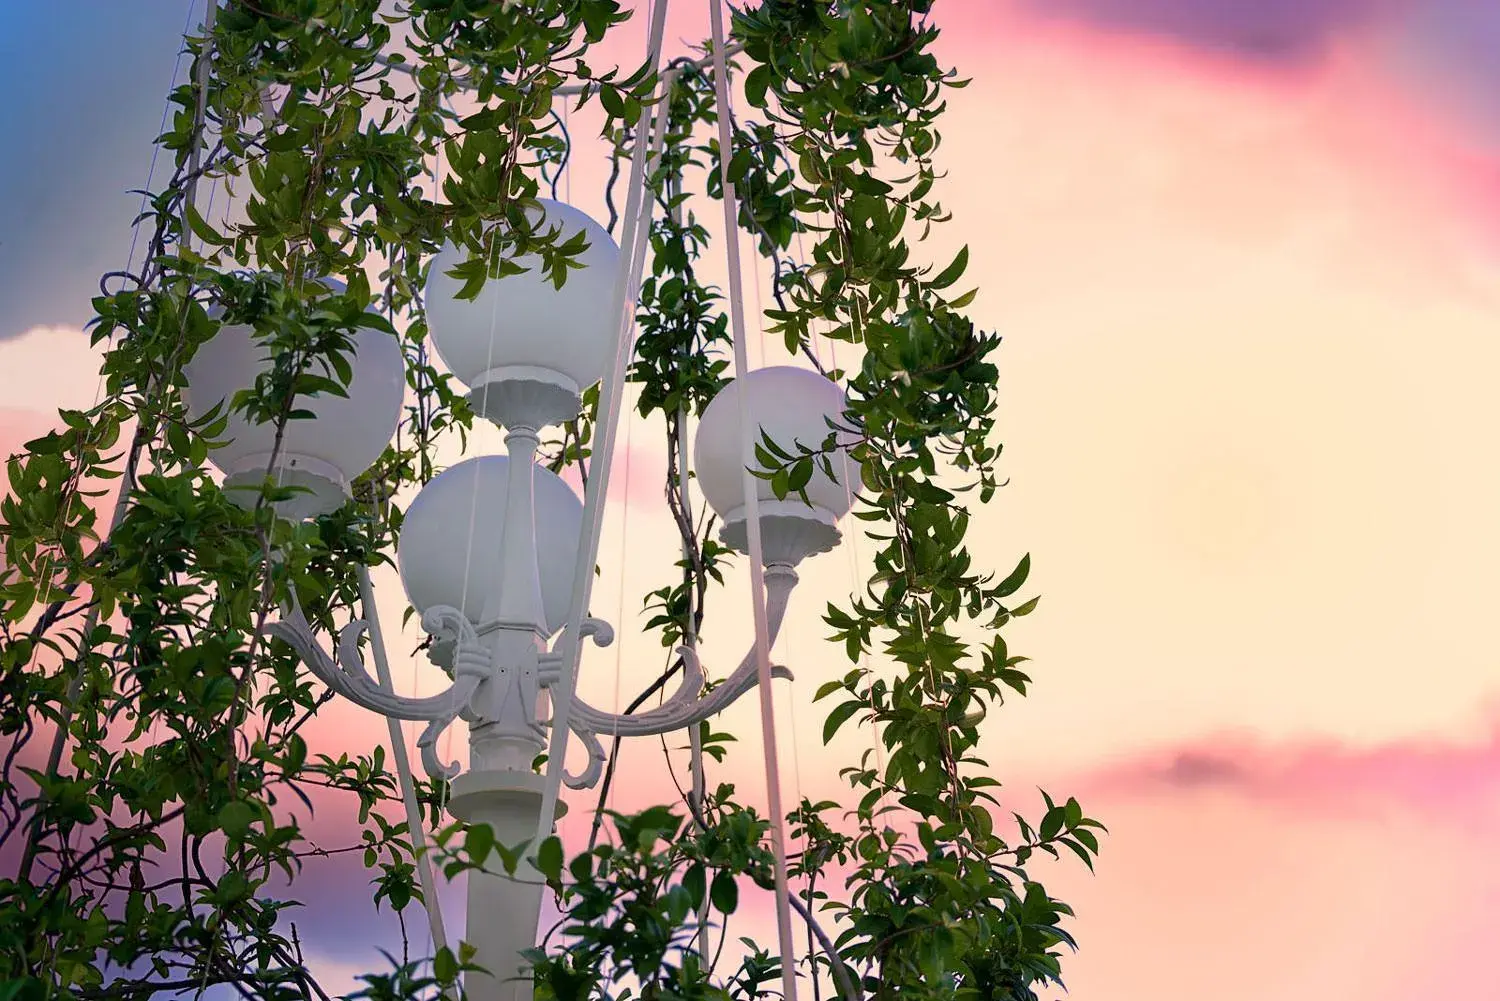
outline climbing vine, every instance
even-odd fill
[[[699,277],[711,236],[693,206],[723,196],[717,167],[729,155],[744,233],[775,276],[764,321],[790,353],[842,379],[849,411],[821,448],[761,454],[777,491],[794,493],[836,442],[851,443],[863,477],[850,524],[873,543],[873,576],[824,616],[852,666],[822,686],[825,741],[845,726],[868,725],[881,743],[844,768],[851,802],[802,802],[790,816],[795,907],[808,941],[800,962],[814,996],[1031,999],[1060,977],[1068,911],[1027,872],[1033,853],[1070,851],[1091,865],[1100,827],[1073,801],[1044,800],[1039,817],[1002,811],[998,782],[978,753],[986,715],[1030,682],[1001,632],[1037,602],[1020,599],[1030,560],[1001,576],[969,551],[969,508],[997,490],[995,337],[964,316],[966,252],[940,267],[922,259],[921,238],[945,221],[934,163],[945,89],[962,84],[932,55],[940,21],[930,0],[762,0],[733,13],[744,101],[728,151],[718,149],[713,82],[705,60],[679,60],[663,101],[649,67],[598,70],[592,50],[631,16],[617,0],[409,0],[223,0],[209,29],[185,40],[194,61],[160,145],[173,156],[171,177],[148,193],[144,264],[105,277],[91,334],[104,353],[102,399],[10,458],[0,516],[0,998],[146,998],[226,988],[252,999],[325,998],[298,922],[297,877],[314,858],[355,850],[371,871],[374,902],[402,914],[420,899],[409,835],[383,754],[318,753],[303,732],[331,696],[265,628],[291,597],[324,630],[357,615],[357,568],[389,561],[401,522],[400,493],[438,471],[438,448],[465,442],[474,415],[425,349],[424,268],[448,240],[470,252],[456,272],[470,295],[530,252],[563,284],[578,247],[539,230],[530,207],[577,152],[557,107],[599,105],[605,145],[624,158],[640,116],[666,111],[668,139],[648,181],[656,206],[629,373],[640,418],[662,429],[669,462],[663,497],[681,534],[682,558],[646,600],[645,624],[670,650],[697,637],[732,555],[693,500],[680,453],[704,407],[728,381],[728,327],[720,292]],[[539,998],[640,996],[750,999],[776,994],[781,958],[752,943],[729,948],[742,893],[771,888],[768,822],[712,780],[706,794],[628,816],[604,812],[589,848],[570,858],[556,839],[525,848],[557,894],[561,917],[534,952]],[[231,504],[207,467],[226,414],[193,417],[183,397],[184,367],[224,323],[249,324],[277,364],[229,405],[282,434],[315,395],[345,392],[354,335],[366,329],[398,340],[407,365],[408,399],[397,437],[339,511],[302,525],[277,518],[274,455],[255,503]],[[428,956],[406,935],[387,969],[368,971],[360,998],[435,998],[473,959],[463,946]],[[439,782],[418,789],[446,874],[518,856],[485,829],[449,826]],[[313,793],[347,804],[360,832],[343,845],[322,844],[307,830]],[[546,444],[549,464],[587,468],[596,393],[580,419]],[[700,733],[709,759],[723,758],[726,734]],[[123,497],[104,518],[94,508],[111,488]],[[666,655],[659,688],[682,664]]]

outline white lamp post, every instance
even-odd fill
[[[607,307],[621,267],[619,252],[605,230],[571,207],[543,201],[545,225],[560,227],[563,240],[582,229],[590,245],[560,290],[536,270],[491,280],[476,301],[456,300],[457,282],[441,272],[460,261],[452,247],[436,256],[429,278],[427,312],[432,341],[483,415],[505,428],[508,455],[473,458],[453,466],[427,484],[410,505],[397,543],[401,582],[433,641],[431,658],[452,672],[452,685],[427,698],[400,697],[391,690],[378,642],[372,644],[379,680],[367,671],[358,640],[367,629],[378,639],[373,602],[339,634],[336,657],[326,653],[298,608],[289,607],[271,631],[294,647],[313,673],[341,695],[391,719],[424,721],[419,747],[428,773],[452,780],[450,810],[459,820],[489,824],[502,844],[515,845],[535,837],[545,800],[557,798],[535,766],[550,725],[567,727],[584,741],[589,763],[576,775],[557,768],[558,781],[583,789],[599,781],[605,756],[598,734],[653,735],[693,726],[726,707],[757,684],[754,652],[708,695],[701,694],[705,676],[692,649],[682,648],[684,675],[676,692],[651,711],[629,716],[602,711],[572,696],[566,720],[540,720],[541,690],[563,679],[568,658],[579,655],[565,633],[548,649],[572,611],[575,566],[589,513],[566,482],[534,463],[540,429],[578,416],[582,391],[604,375],[618,352],[620,324]],[[819,447],[844,409],[839,387],[817,374],[791,368],[770,368],[733,382],[705,411],[694,450],[704,496],[724,520],[723,540],[743,552],[746,541],[738,392],[747,391],[744,413],[786,451]],[[283,512],[294,518],[327,511],[338,487],[372,460],[365,438],[344,433],[351,426],[388,440],[395,425],[357,419],[389,410],[386,379],[361,373],[384,371],[389,335],[359,339],[349,399],[328,398],[312,407],[319,417],[282,445],[298,462],[319,503]],[[473,1001],[530,998],[520,953],[535,944],[543,883],[533,868],[523,867],[513,879],[498,871],[470,874],[466,934],[487,974],[470,976],[466,988]],[[769,634],[779,631],[800,560],[838,543],[837,521],[849,508],[850,464],[842,448],[830,457],[835,477],[818,468],[806,489],[811,506],[794,497],[778,503],[766,485],[761,504]],[[189,371],[192,399],[219,399],[249,379],[241,335],[226,327],[225,347],[200,351]],[[233,475],[249,476],[249,457],[263,454],[263,426],[231,421],[230,446],[213,454]],[[460,716],[470,726],[470,768],[462,772],[437,760],[436,740]],[[612,641],[612,629],[597,619],[585,619],[581,632],[602,646]]]

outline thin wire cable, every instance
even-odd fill
[[[763,552],[759,511],[759,480],[751,470],[756,467],[747,392],[736,392],[739,414],[751,595],[768,807],[773,857],[777,921],[784,1001],[796,1001],[797,983],[787,871],[785,821],[781,794],[764,583]],[[743,380],[749,373],[735,187],[731,172],[732,138],[730,120],[732,110],[725,45],[722,0],[709,0],[719,138],[720,170],[723,201],[731,325],[736,377]]]
[[[617,583],[618,601],[617,621],[623,624],[625,617],[625,571],[629,548],[630,494],[632,475],[632,445],[634,422],[632,408],[621,406],[621,418],[626,424],[623,482],[623,493],[621,507],[621,536],[618,577]],[[615,644],[613,710],[614,718],[611,736],[612,754],[618,756],[620,749],[620,740],[618,729],[623,700],[622,691],[623,667],[623,638],[625,630],[621,629]],[[615,783],[611,782],[607,790],[606,809],[613,809]]]
[[[572,163],[571,148],[569,154],[563,161],[562,168],[564,192],[564,200],[572,204],[571,192],[572,172]],[[571,147],[570,112],[570,103],[566,100],[562,100],[562,117],[565,140]]]
[[[877,772],[877,780],[880,791],[879,806],[882,813],[887,805],[885,786],[886,775],[885,749],[878,722],[874,717],[873,690],[870,697],[872,701],[870,727],[873,751]],[[852,531],[848,542],[851,594],[856,594],[860,591],[861,542],[862,532]],[[829,355],[832,369],[839,370],[838,343],[829,337]],[[846,475],[844,483],[847,507],[852,511],[854,499],[854,487]],[[866,672],[870,672],[870,660],[868,650],[861,649],[858,664]]]
[[[159,136],[164,134],[172,106],[169,95],[175,90],[186,48],[180,48],[177,54],[168,90],[169,99],[164,102],[163,111],[157,132]],[[153,141],[152,152],[146,182],[143,187],[137,214],[138,220],[144,215],[150,196],[151,185],[155,172],[162,144]],[[132,227],[132,236],[125,271],[128,275],[132,270],[141,230],[141,223],[137,221]],[[187,15],[182,33],[184,37],[191,29],[193,13],[197,6],[197,0],[189,0]],[[99,382],[101,389],[103,384],[102,374]]]

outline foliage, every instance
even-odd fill
[[[422,271],[444,239],[466,245],[468,294],[533,250],[558,282],[578,249],[534,230],[526,205],[569,151],[554,105],[563,83],[582,83],[578,106],[597,100],[618,157],[628,153],[633,124],[652,110],[653,74],[594,70],[589,51],[629,16],[615,0],[414,0],[394,14],[374,0],[224,0],[210,37],[190,37],[194,81],[172,91],[176,115],[158,142],[176,158],[172,177],[147,196],[145,263],[105,279],[92,336],[107,349],[102,400],[11,458],[0,516],[0,732],[7,742],[0,785],[0,998],[134,998],[225,985],[252,999],[325,997],[306,963],[296,923],[296,877],[310,858],[361,850],[378,904],[399,911],[420,900],[406,828],[386,815],[397,794],[382,756],[314,755],[301,732],[330,697],[264,629],[289,594],[325,629],[355,613],[358,568],[388,560],[400,522],[396,491],[432,477],[438,444],[471,428],[469,407],[426,358]],[[852,723],[870,725],[881,743],[845,769],[852,805],[803,802],[792,815],[793,868],[813,990],[879,996],[1026,999],[1059,978],[1067,909],[1027,873],[1033,852],[1069,850],[1091,865],[1099,827],[1070,799],[1002,833],[996,781],[976,752],[987,711],[1030,683],[1000,632],[1037,600],[1018,601],[1030,560],[1003,578],[980,567],[967,546],[968,498],[987,502],[996,488],[994,335],[976,330],[958,293],[968,254],[939,270],[919,262],[913,243],[947,217],[934,196],[942,93],[958,83],[934,58],[931,0],[767,0],[734,13],[748,103],[763,120],[732,122],[740,225],[776,271],[768,328],[814,365],[841,344],[861,482],[856,515],[875,548],[873,577],[825,619],[854,667],[823,686],[827,740]],[[610,819],[609,835],[569,861],[554,838],[535,852],[564,915],[535,952],[539,997],[641,996],[752,999],[776,992],[780,959],[749,942],[732,972],[717,962],[744,894],[770,888],[767,824],[722,785],[708,797]],[[694,641],[729,557],[707,516],[694,516],[679,453],[703,407],[726,382],[727,325],[718,291],[699,281],[696,264],[712,247],[689,193],[721,197],[712,80],[697,64],[681,63],[668,101],[668,145],[650,181],[658,205],[631,369],[641,417],[661,422],[671,459],[665,493],[684,543],[677,578],[645,598],[665,648]],[[279,430],[307,415],[299,399],[345,390],[352,333],[371,326],[402,343],[411,393],[398,437],[339,512],[306,525],[277,520],[271,504],[287,494],[269,479],[250,510],[229,503],[205,466],[224,417],[188,418],[181,369],[224,322],[249,323],[278,364],[231,405]],[[370,973],[358,998],[433,998],[473,963],[467,949],[422,957],[405,945],[387,972]],[[358,842],[329,850],[305,830],[314,786],[348,794],[364,829]],[[447,875],[518,856],[478,827],[456,848],[440,837]],[[779,492],[796,492],[834,438],[820,448],[761,455]],[[588,415],[549,447],[554,466],[588,462]],[[104,525],[88,502],[113,481],[129,493]],[[215,221],[198,193],[232,190],[241,215]],[[482,110],[460,118],[450,106],[466,86]],[[420,795],[436,823],[444,789],[424,784]],[[728,737],[703,727],[704,748],[717,759]],[[439,191],[428,173],[439,157],[448,166]]]

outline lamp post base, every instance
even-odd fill
[[[468,1001],[531,1001],[533,991],[529,968],[521,954],[535,946],[545,881],[526,857],[522,859],[513,877],[496,860],[469,875],[465,939],[475,950],[474,961],[489,972],[472,972],[464,980]],[[535,838],[544,797],[545,778],[538,774],[506,770],[482,770],[463,773],[452,782],[449,809],[456,818],[469,824],[488,823],[498,844],[511,848]],[[561,817],[567,807],[559,802],[556,816]],[[525,856],[534,854],[536,845],[527,845]]]

